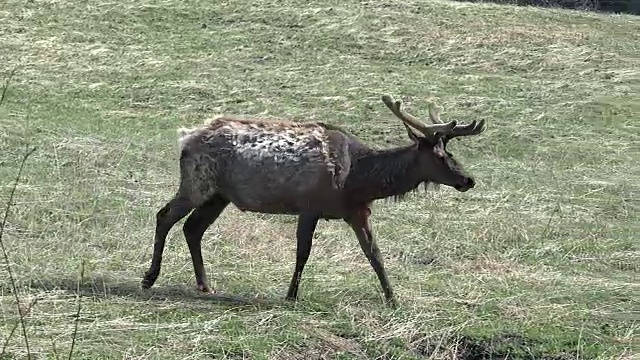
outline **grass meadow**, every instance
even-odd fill
[[[2,240],[9,256],[0,269],[0,343],[3,359],[51,359],[68,357],[73,343],[73,358],[118,359],[367,359],[640,359],[640,17],[436,0],[299,1],[57,0],[3,0],[0,6],[0,80],[16,70],[0,107],[0,199],[3,209],[27,147],[38,147],[27,161],[9,213]],[[445,186],[413,194],[401,202],[376,202],[372,210],[374,228],[400,308],[385,307],[379,283],[349,227],[339,221],[320,221],[296,305],[284,300],[295,262],[295,217],[244,213],[231,206],[205,234],[203,252],[209,277],[219,296],[197,294],[189,251],[178,223],[168,238],[162,272],[155,286],[143,292],[138,285],[150,262],[156,211],[174,194],[178,180],[177,128],[201,123],[207,117],[220,113],[327,122],[340,125],[378,148],[408,143],[404,128],[379,99],[385,92],[404,100],[410,113],[426,116],[428,98],[443,106],[442,120],[487,120],[487,130],[481,135],[453,141],[448,148],[478,180],[476,188],[463,194]],[[13,271],[26,327],[27,349],[6,264]]]

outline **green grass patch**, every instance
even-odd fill
[[[4,236],[23,305],[38,300],[25,317],[33,358],[65,357],[71,345],[79,294],[82,302],[75,348],[76,358],[235,358],[538,359],[635,359],[639,354],[640,172],[640,19],[633,16],[448,1],[235,1],[8,1],[0,7],[0,77],[18,68],[0,110],[0,201],[5,202],[26,145],[37,145],[18,187]],[[486,119],[488,129],[480,136],[452,142],[450,149],[476,178],[477,187],[463,194],[444,187],[412,195],[401,202],[377,202],[372,222],[401,306],[395,311],[384,306],[378,282],[349,228],[341,222],[320,222],[296,305],[283,301],[295,261],[295,217],[242,213],[231,206],[204,236],[203,251],[210,280],[220,296],[197,295],[190,256],[178,224],[168,238],[160,279],[146,292],[137,285],[150,262],[156,211],[173,195],[178,179],[176,127],[195,125],[217,112],[339,124],[377,148],[407,143],[405,130],[379,99],[386,92],[402,98],[412,113],[426,115],[428,98],[435,98],[443,108],[442,119]],[[0,341],[7,339],[19,316],[4,267],[0,279]],[[7,343],[5,358],[24,358],[27,352],[18,330]],[[78,284],[80,262],[85,261],[84,279]]]

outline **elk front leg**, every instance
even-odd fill
[[[162,257],[163,252],[167,235],[170,230],[175,224],[189,213],[193,208],[190,202],[186,199],[179,196],[176,196],[159,211],[156,216],[157,219],[156,224],[155,236],[152,260],[150,267],[144,275],[141,285],[144,289],[149,288],[155,283],[160,273]]]
[[[299,216],[296,235],[297,237],[296,263],[295,268],[286,298],[288,300],[296,300],[299,284],[303,270],[309,257],[312,244],[312,238],[316,228],[319,217],[316,215],[310,215],[304,214]]]
[[[361,247],[365,255],[369,261],[379,280],[384,292],[387,303],[394,307],[397,307],[397,302],[385,270],[381,253],[372,235],[372,229],[370,219],[370,210],[368,206],[364,206],[353,213],[353,215],[345,220],[351,227],[355,233]]]
[[[208,227],[212,225],[230,202],[218,195],[214,195],[202,205],[194,210],[194,211],[187,219],[183,227],[183,232],[189,248],[193,264],[197,287],[200,291],[208,293],[211,292],[207,279],[206,272],[204,267],[201,249],[201,244],[202,238]]]

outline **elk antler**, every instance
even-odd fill
[[[388,95],[383,95],[382,100],[385,104],[393,113],[397,117],[406,124],[418,130],[426,136],[430,137],[434,137],[435,133],[449,134],[456,126],[456,122],[452,121],[446,124],[441,122],[437,116],[437,111],[436,114],[436,118],[438,122],[434,121],[434,117],[432,117],[432,108],[430,105],[430,117],[435,124],[427,125],[421,122],[413,116],[402,110],[402,100],[394,100],[392,96]]]
[[[474,119],[470,124],[464,125],[456,125],[450,132],[445,134],[445,139],[448,140],[460,136],[466,136],[475,135],[479,134],[484,131],[484,125],[485,121],[481,120],[478,124]],[[431,120],[434,124],[440,124],[444,123],[440,120],[440,109],[437,105],[429,103],[429,116]]]
[[[460,136],[466,136],[475,135],[479,134],[483,132],[485,128],[484,127],[485,121],[484,119],[479,122],[473,121],[469,124],[465,125],[458,125],[453,128],[452,131],[446,134],[445,137],[448,140]]]

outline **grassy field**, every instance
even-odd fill
[[[0,78],[17,69],[0,110],[0,201],[6,202],[26,145],[38,147],[28,160],[3,237],[23,308],[35,301],[25,318],[30,351],[34,358],[67,357],[77,323],[75,358],[267,359],[349,358],[416,359],[640,359],[640,17],[433,0],[307,1],[204,1],[150,0],[136,1],[4,0],[0,6]],[[396,310],[384,306],[379,284],[350,229],[343,222],[320,222],[296,305],[283,301],[295,261],[295,217],[242,213],[231,206],[205,235],[203,248],[207,272],[220,297],[197,294],[190,257],[179,223],[169,236],[160,278],[154,287],[144,292],[138,285],[150,262],[156,211],[172,196],[178,180],[176,127],[193,125],[216,113],[324,121],[342,126],[377,147],[407,144],[405,129],[379,100],[385,92],[404,99],[413,114],[426,114],[428,97],[440,102],[443,120],[487,119],[486,133],[452,143],[450,149],[476,178],[478,187],[464,194],[445,187],[411,195],[402,202],[376,202],[373,211],[374,228],[401,306]],[[6,343],[19,318],[4,260],[0,275],[0,343],[4,359],[25,358],[28,353],[19,327]]]

